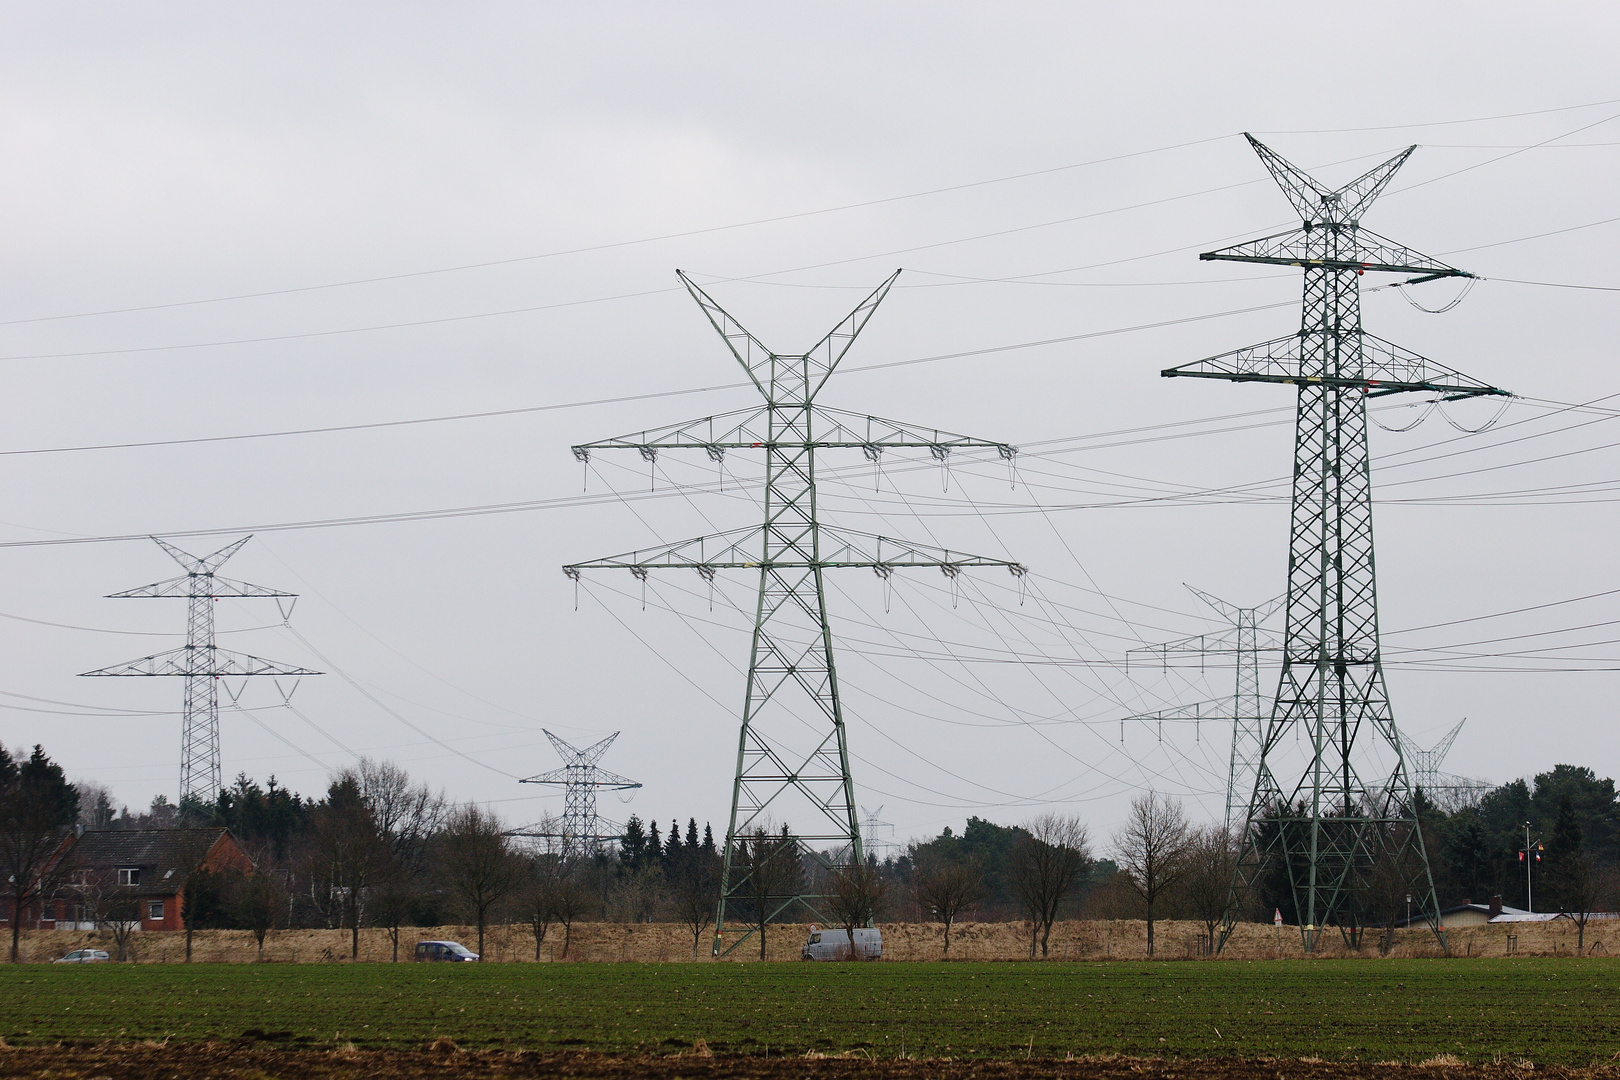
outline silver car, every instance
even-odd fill
[[[52,962],[57,963],[97,963],[110,961],[109,953],[103,950],[91,949],[82,949],[72,951]]]

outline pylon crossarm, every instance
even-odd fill
[[[610,449],[635,450],[734,448],[740,446],[763,446],[768,437],[769,407],[759,406],[691,420],[574,446],[572,450],[576,459],[588,461],[593,451]]]
[[[270,598],[291,598],[297,594],[225,578],[212,574],[187,574],[187,575],[107,595],[111,598],[192,598],[199,597]]]
[[[1229,699],[1215,701],[1203,702],[1177,706],[1151,712],[1141,713],[1125,717],[1126,721],[1132,722],[1155,721],[1233,721],[1233,702]]]
[[[1020,577],[1027,571],[1022,563],[932,547],[820,525],[822,559],[761,559],[763,525],[679,542],[666,547],[641,550],[563,567],[565,574],[574,578],[587,569],[627,569],[639,576],[654,569],[693,569],[706,576],[721,569],[814,569],[865,568],[885,573],[892,569],[930,567],[952,574],[961,569],[977,567],[1001,567]]]
[[[219,677],[262,676],[315,676],[323,672],[285,665],[261,658],[210,647],[202,648],[181,647],[118,665],[82,673],[81,677],[122,676],[192,676],[203,675]]]
[[[594,451],[608,449],[635,450],[648,457],[664,450],[703,449],[716,458],[734,449],[772,449],[779,447],[830,449],[860,449],[867,452],[905,448],[928,449],[938,457],[955,450],[992,449],[1003,459],[1011,460],[1018,452],[1012,445],[922,426],[811,405],[813,437],[807,440],[795,438],[780,442],[770,433],[770,407],[741,410],[574,446],[573,452],[577,460],[588,461]]]
[[[611,790],[628,790],[642,788],[642,784],[600,769],[594,769],[590,778],[582,780],[569,774],[567,767],[520,780],[519,783],[554,784],[562,785],[581,784]]]
[[[1310,229],[1295,229],[1201,254],[1202,261],[1228,261],[1351,271],[1366,271],[1421,275],[1425,279],[1448,277],[1472,278],[1477,276],[1415,251],[1363,228],[1317,226]],[[1320,238],[1323,229],[1338,229],[1337,258],[1323,258]]]
[[[1361,389],[1371,397],[1403,392],[1427,392],[1440,394],[1447,400],[1481,396],[1512,396],[1507,391],[1476,381],[1443,365],[1364,332],[1351,330],[1342,336],[1341,356],[1357,355],[1352,350],[1359,350],[1360,374],[1334,377],[1308,374],[1303,371],[1304,339],[1300,333],[1279,338],[1162,371],[1161,377],[1213,378],[1239,382],[1266,382]]]

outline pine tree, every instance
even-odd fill
[[[662,861],[664,849],[657,821],[653,820],[650,825],[650,834],[648,846],[645,855],[645,861],[649,864]]]
[[[695,819],[695,817],[689,819],[685,839],[685,844],[688,849],[694,851],[698,849],[700,845]]]
[[[632,872],[640,868],[646,855],[647,837],[642,823],[637,815],[632,815],[626,823],[625,831],[620,840],[619,861],[622,870]]]
[[[702,844],[702,850],[706,853],[712,855],[716,853],[716,848],[712,831],[712,827],[707,823],[705,825]]]
[[[678,821],[673,819],[664,848],[662,859],[666,871],[672,874],[678,872],[679,868],[685,857],[686,852],[681,843]]]

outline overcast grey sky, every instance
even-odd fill
[[[713,484],[709,460],[597,460],[587,479],[568,446],[751,402],[741,372],[673,276],[686,269],[766,344],[808,347],[897,266],[906,269],[822,396],[824,404],[1006,441],[1023,449],[1016,477],[998,462],[824,461],[828,520],[869,531],[1023,560],[1034,571],[1029,593],[982,573],[954,595],[939,574],[914,574],[886,593],[866,571],[850,571],[833,591],[859,802],[896,826],[898,838],[1055,807],[1109,831],[1136,790],[1169,792],[1212,819],[1223,802],[1226,732],[1128,725],[1119,716],[1230,692],[1229,660],[1163,672],[1128,649],[1220,626],[1182,586],[1257,605],[1283,589],[1292,391],[1157,377],[1159,370],[1288,332],[1298,323],[1298,274],[1195,259],[1221,243],[1277,231],[1291,220],[1242,131],[1335,184],[1417,142],[1419,149],[1366,219],[1369,228],[1484,276],[1443,316],[1414,309],[1395,290],[1368,292],[1367,329],[1521,396],[1477,436],[1496,406],[1446,405],[1408,432],[1375,431],[1378,555],[1389,680],[1400,727],[1420,746],[1469,719],[1448,764],[1495,781],[1573,762],[1614,775],[1620,573],[1611,556],[1618,489],[1615,413],[1561,409],[1557,402],[1620,408],[1613,340],[1620,87],[1613,5],[1365,4],[1,4],[0,738],[9,747],[41,742],[76,776],[106,783],[133,807],[177,787],[180,686],[172,680],[80,680],[76,673],[171,647],[185,628],[180,601],[102,599],[179,570],[147,541],[37,542],[220,530],[180,544],[199,553],[256,536],[226,568],[237,577],[302,593],[288,630],[269,602],[220,603],[222,645],[333,673],[303,682],[292,704],[256,685],[222,718],[225,771],[323,789],[327,772],[363,753],[391,758],[459,798],[487,800],[515,825],[561,807],[514,781],[556,766],[542,725],[578,743],[623,730],[603,764],[647,786],[609,814],[724,823],[747,654],[749,581],[591,576],[576,598],[565,563],[750,523],[756,468],[730,459],[725,491],[683,491]],[[245,440],[68,451],[539,407],[507,416]],[[500,505],[506,512],[289,530],[264,526]],[[1404,428],[1424,410],[1392,406],[1379,419]],[[1460,290],[1427,285],[1418,299],[1441,308]]]

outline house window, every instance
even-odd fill
[[[164,918],[164,902],[160,899],[158,900],[150,900],[148,903],[148,919],[160,921]]]
[[[120,886],[138,886],[140,882],[140,872],[139,868],[119,868],[117,871],[117,881]]]

